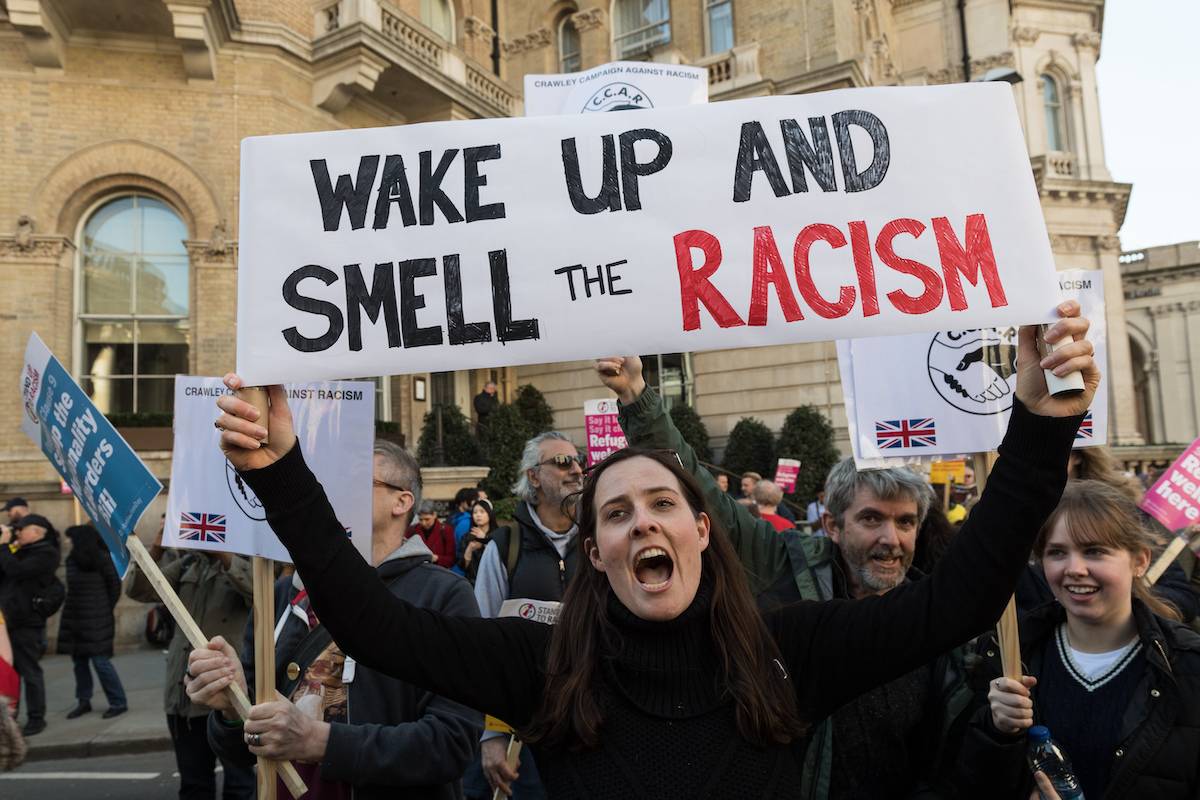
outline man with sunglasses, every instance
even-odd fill
[[[239,662],[235,650],[220,637],[190,655],[186,691],[192,701],[215,709],[208,719],[208,739],[215,752],[236,763],[252,765],[256,755],[294,761],[309,787],[308,799],[405,797],[455,800],[462,797],[460,776],[475,760],[484,718],[478,712],[355,663],[341,651],[317,619],[298,576],[288,576],[275,583],[277,697],[258,699],[246,723],[239,722],[223,691],[233,679],[245,689],[254,685],[252,660]],[[376,441],[374,456],[371,561],[393,594],[415,605],[448,615],[477,616],[478,611],[467,580],[433,564],[433,556],[421,536],[406,536],[423,485],[414,457],[392,442]],[[252,624],[247,626],[241,652],[248,657],[254,653]]]
[[[560,602],[564,589],[575,571],[577,555],[574,543],[577,530],[573,517],[573,495],[582,490],[584,459],[568,437],[553,430],[531,438],[524,447],[519,478],[513,489],[519,500],[514,514],[515,526],[496,529],[481,558],[474,592],[483,617],[497,617],[502,603],[509,598]],[[506,762],[507,736],[489,730],[482,743],[482,772],[488,784],[481,782],[477,769],[464,775],[464,788],[468,798],[491,797],[495,787],[518,800],[536,800],[545,796],[529,751],[522,751],[518,770],[514,771]]]

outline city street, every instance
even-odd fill
[[[27,762],[15,771],[0,774],[0,796],[7,800],[154,800],[175,796],[178,791],[178,776],[173,752],[166,751],[123,755]]]

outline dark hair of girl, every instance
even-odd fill
[[[474,511],[476,507],[482,507],[486,510],[488,517],[487,527],[485,533],[490,533],[498,527],[493,507],[491,502],[485,499],[477,499],[472,505],[470,510],[472,527],[474,524]]]
[[[602,652],[610,652],[618,648],[620,635],[609,616],[607,598],[611,590],[606,575],[591,566],[587,551],[596,534],[596,487],[602,475],[613,466],[634,458],[648,458],[668,470],[677,480],[693,514],[707,513],[711,522],[708,547],[702,552],[702,568],[713,584],[709,623],[715,651],[722,669],[725,687],[735,704],[736,723],[741,736],[757,746],[787,744],[803,734],[794,691],[776,660],[783,661],[756,607],[736,552],[720,525],[709,511],[699,485],[672,453],[626,448],[612,455],[589,473],[579,494],[577,543],[580,565],[565,592],[549,646],[546,686],[543,701],[527,729],[521,732],[524,739],[572,749],[596,747],[604,718],[595,692]]]
[[[1152,555],[1155,538],[1143,525],[1137,507],[1128,494],[1119,487],[1099,480],[1069,480],[1059,504],[1043,525],[1034,544],[1033,552],[1039,560],[1043,559],[1049,537],[1060,519],[1064,520],[1071,540],[1079,547],[1098,545],[1128,552],[1133,556],[1148,550]],[[1155,595],[1145,578],[1134,577],[1132,585],[1132,595],[1158,616],[1177,621],[1181,620],[1181,615],[1174,606]]]

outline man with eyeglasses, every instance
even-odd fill
[[[554,430],[531,438],[524,447],[518,480],[512,489],[519,500],[514,514],[516,526],[497,528],[483,554],[476,579],[475,596],[483,617],[496,617],[505,599],[559,601],[575,570],[577,554],[574,544],[577,528],[573,519],[572,495],[582,490],[584,459],[569,438]],[[482,743],[482,770],[488,785],[484,785],[475,769],[463,776],[467,798],[491,797],[491,789],[498,788],[518,800],[545,798],[530,753],[522,751],[518,770],[511,769],[506,761],[507,736],[490,730]]]
[[[208,719],[208,739],[215,752],[237,763],[252,765],[257,755],[294,761],[313,798],[462,798],[461,775],[475,761],[484,719],[480,713],[360,665],[342,652],[317,619],[297,575],[278,580],[275,587],[277,688],[281,697],[259,699],[244,725],[236,717],[223,691],[234,679],[245,689],[254,685],[252,659],[239,662],[236,651],[220,637],[190,655],[186,688],[191,700],[215,709]],[[466,579],[433,564],[433,555],[420,536],[406,536],[414,509],[419,503],[423,483],[414,457],[392,442],[376,441],[374,455],[371,561],[393,594],[410,603],[448,615],[478,616],[478,609]],[[247,626],[241,652],[248,657],[254,653],[252,623]]]

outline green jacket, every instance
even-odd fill
[[[219,635],[235,645],[241,641],[253,599],[253,582],[251,560],[235,554],[228,572],[218,560],[196,551],[182,551],[177,554],[167,551],[160,561],[162,572],[204,634],[209,638]],[[194,705],[187,697],[183,684],[191,644],[178,625],[168,648],[164,708],[166,713],[188,717],[206,716],[210,711],[207,707]],[[131,568],[132,575],[127,591],[128,597],[143,602],[159,602],[159,597],[148,579],[135,564]]]
[[[619,419],[630,446],[677,451],[684,467],[699,481],[707,501],[727,531],[747,573],[756,596],[778,585],[779,581],[790,575],[801,599],[824,602],[838,596],[840,566],[836,546],[828,537],[815,536],[793,529],[778,533],[769,522],[757,519],[718,486],[709,471],[700,465],[693,451],[673,423],[656,391],[648,387],[632,405],[619,407]],[[934,746],[931,776],[943,775],[951,753],[945,748],[965,726],[973,696],[967,679],[966,648],[959,648],[938,658],[931,673],[940,681],[935,689],[942,702],[939,739]],[[803,760],[801,799],[824,800],[829,794],[832,778],[832,720],[826,719],[811,727]],[[933,798],[941,796],[928,784],[921,785],[912,797]]]

